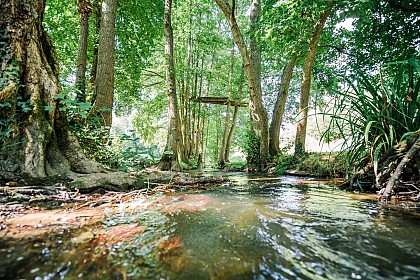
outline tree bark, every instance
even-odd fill
[[[80,22],[79,33],[79,38],[77,60],[76,73],[76,77],[75,86],[77,91],[76,94],[77,94],[76,98],[78,102],[86,102],[86,77],[87,55],[88,40],[89,30],[89,18],[91,14],[92,10],[92,5],[89,0],[77,0],[77,6],[80,17],[79,22]]]
[[[237,120],[240,106],[236,105],[234,108],[234,113],[232,119],[232,123],[229,132],[226,148],[225,153],[225,157],[227,161],[229,161],[230,153],[231,146],[233,137],[236,127]],[[238,99],[240,102],[242,95],[243,90],[244,72],[244,67],[241,67],[240,81],[238,89]]]
[[[279,137],[280,133],[280,130],[283,119],[284,112],[289,90],[290,83],[297,58],[297,55],[293,55],[293,56],[286,64],[283,69],[281,79],[279,91],[274,109],[273,110],[273,115],[271,123],[269,132],[270,136],[270,140],[269,145],[270,155],[276,158],[281,154]]]
[[[255,74],[256,72],[252,63],[249,52],[242,35],[231,7],[226,0],[215,0],[227,19],[231,29],[234,40],[238,47],[245,67],[245,71],[250,91],[250,112],[255,124],[254,132],[258,135],[260,140],[259,147],[259,157],[255,161],[250,163],[256,166],[258,171],[263,171],[267,165],[268,151],[268,117],[267,112],[262,102],[260,90],[256,75]]]
[[[98,59],[96,83],[96,99],[92,109],[93,113],[100,117],[99,124],[106,127],[110,127],[112,124],[112,113],[114,93],[114,66],[115,60],[114,56],[115,52],[115,30],[116,4],[117,0],[103,0],[101,11],[101,24],[98,51]]]
[[[219,147],[218,166],[220,168],[224,168],[226,164],[225,152],[226,150],[228,138],[229,131],[230,125],[230,112],[231,108],[229,102],[226,106],[225,124],[224,126],[223,135],[221,140],[221,144]]]
[[[93,5],[93,11],[95,22],[95,29],[94,27],[95,33],[94,40],[93,53],[92,66],[90,75],[89,79],[88,90],[92,95],[88,101],[93,105],[95,103],[96,97],[96,79],[97,75],[98,55],[99,35],[100,29],[101,11],[101,7],[102,1],[100,0],[94,0]]]
[[[24,101],[30,110],[26,112],[16,110],[14,116],[19,122],[19,126],[15,126],[6,146],[12,143],[2,156],[3,161],[14,162],[18,167],[13,173],[18,176],[26,176],[38,178],[60,174],[67,174],[73,171],[90,173],[100,171],[99,165],[88,159],[82,152],[76,137],[72,135],[67,126],[65,112],[60,112],[58,102],[55,97],[61,90],[58,80],[58,62],[56,52],[49,37],[41,25],[44,17],[45,0],[18,0],[14,1],[0,0],[0,28],[4,29],[6,51],[3,56],[3,62],[0,69],[0,79],[4,81],[11,80],[22,86],[14,88],[8,100],[15,105],[11,107],[17,109],[16,103]],[[11,75],[8,71],[13,64],[17,65],[16,73]]]
[[[226,103],[226,108],[225,123],[224,132],[222,141],[222,145],[220,146],[218,164],[219,168],[224,168],[226,164],[227,160],[228,162],[230,158],[225,156],[230,154],[226,152],[228,144],[230,128],[231,124],[230,123],[230,113],[231,109],[230,102]],[[232,40],[231,56],[230,56],[229,79],[229,91],[228,100],[229,102],[233,89],[233,82],[234,60],[234,50],[235,44]]]
[[[305,145],[306,139],[307,123],[309,107],[308,108],[309,103],[312,75],[312,71],[321,34],[324,26],[333,7],[336,2],[330,2],[327,9],[321,13],[321,15],[317,23],[310,42],[307,52],[304,64],[302,79],[302,84],[301,89],[299,110],[297,128],[295,142],[295,151],[294,153],[295,157],[299,157],[303,155],[306,151]]]
[[[165,52],[166,74],[166,78],[168,94],[168,108],[169,126],[166,145],[164,153],[160,161],[159,166],[160,170],[174,170],[178,171],[181,170],[180,162],[179,158],[181,154],[180,148],[181,134],[180,124],[177,100],[176,87],[176,82],[174,62],[173,30],[171,20],[172,0],[165,0],[164,24],[165,34]]]

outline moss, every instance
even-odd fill
[[[86,186],[84,182],[82,181],[73,181],[67,184],[69,185],[67,186],[70,191],[76,191],[78,189],[82,189],[86,188]]]

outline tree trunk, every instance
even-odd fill
[[[58,74],[59,70],[57,56],[51,40],[42,27],[42,19],[44,18],[45,0],[18,0],[14,1],[0,0],[0,29],[2,33],[5,47],[1,54],[3,60],[0,70],[0,85],[6,84],[11,87],[0,88],[1,96],[1,102],[8,102],[12,104],[14,121],[16,125],[12,127],[12,132],[2,145],[5,149],[1,151],[2,165],[13,166],[13,170],[1,170],[0,179],[11,180],[6,174],[36,178],[60,174],[67,174],[71,171],[84,172],[97,172],[101,170],[98,165],[84,156],[76,138],[71,134],[67,126],[65,112],[60,112],[58,102],[55,97],[61,90],[58,81]],[[9,68],[14,65],[15,70],[11,73]]]
[[[270,155],[276,158],[281,154],[279,136],[287,99],[288,96],[290,83],[297,58],[297,55],[294,55],[286,64],[283,69],[281,79],[279,91],[274,109],[273,110],[273,115],[269,131],[270,135],[270,140],[269,145]]]
[[[225,123],[224,132],[222,141],[222,145],[220,147],[218,163],[219,168],[224,168],[226,164],[227,161],[229,161],[228,157],[226,158],[226,152],[228,144],[229,138],[230,126],[231,128],[230,119],[230,113],[231,109],[230,102],[226,103],[226,108]],[[228,101],[229,101],[232,94],[233,88],[233,82],[234,60],[234,54],[235,54],[234,50],[235,44],[233,40],[232,42],[232,46],[230,59],[229,82],[229,88]],[[228,156],[230,154],[228,153],[227,153]]]
[[[232,9],[227,0],[215,0],[218,5],[224,14],[231,28],[233,37],[238,47],[245,67],[245,71],[250,91],[250,113],[255,125],[254,132],[259,137],[260,141],[258,144],[259,150],[258,158],[253,162],[251,164],[255,165],[257,170],[263,171],[267,165],[268,149],[268,119],[267,112],[262,102],[259,84],[255,75],[256,71],[250,57],[250,55],[233,13]]]
[[[232,119],[232,124],[229,132],[225,153],[225,159],[229,162],[230,152],[233,137],[236,127],[237,120],[240,106],[235,106],[234,109],[234,113]],[[240,101],[242,97],[243,88],[244,74],[244,67],[241,67],[240,81],[238,89],[238,100]]]
[[[94,0],[93,5],[93,10],[95,22],[95,29],[94,27],[95,33],[94,40],[93,53],[92,66],[90,75],[89,79],[88,90],[92,95],[88,101],[93,105],[96,99],[96,79],[97,75],[98,55],[99,35],[100,29],[101,9],[101,5],[102,1],[100,0]]]
[[[221,144],[219,147],[218,166],[220,168],[224,168],[226,164],[225,152],[226,150],[230,125],[230,113],[231,107],[229,103],[226,106],[225,124],[224,126],[223,135],[221,140]]]
[[[77,94],[76,98],[78,102],[86,102],[86,76],[87,54],[88,41],[89,29],[89,18],[91,14],[92,10],[92,6],[89,0],[77,0],[77,4],[78,10],[80,17],[79,37],[78,50],[76,72],[76,77],[75,86],[77,91],[76,94]]]
[[[96,99],[92,111],[100,117],[99,124],[106,127],[110,127],[112,124],[112,114],[114,91],[114,66],[115,60],[114,56],[115,50],[115,30],[116,4],[117,0],[103,0],[101,11],[101,24],[98,51],[98,59],[96,83]]]
[[[297,128],[295,142],[295,151],[294,153],[295,157],[299,157],[303,155],[306,151],[305,147],[307,126],[307,122],[309,107],[308,108],[309,103],[310,91],[311,87],[312,71],[320,37],[324,26],[335,2],[330,2],[327,9],[321,13],[320,18],[317,23],[308,48],[304,64],[301,89],[299,110]]]
[[[172,30],[171,18],[172,0],[165,0],[164,24],[165,34],[166,81],[167,82],[168,98],[168,108],[169,126],[166,145],[164,154],[160,160],[159,167],[162,170],[181,170],[180,162],[179,158],[181,153],[180,149],[181,133],[176,91],[176,82],[174,64],[173,28]]]
[[[252,65],[254,71],[256,86],[256,93],[261,96],[262,92],[261,87],[261,50],[257,40],[257,34],[256,29],[260,19],[261,9],[261,0],[252,0],[250,10],[250,29],[251,29],[250,33],[251,38],[250,39],[250,57]]]

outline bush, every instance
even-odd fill
[[[338,91],[332,111],[324,114],[332,117],[327,131],[323,135],[323,141],[329,142],[328,137],[336,132],[345,140],[344,149],[348,166],[361,169],[369,163],[373,163],[376,175],[379,158],[389,149],[400,142],[406,135],[420,128],[420,100],[419,96],[420,80],[420,60],[411,59],[410,60],[390,63],[381,68],[378,75],[369,76],[359,70],[355,70],[353,79],[346,77],[342,78],[343,83],[347,86],[346,90]]]

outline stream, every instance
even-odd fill
[[[68,230],[64,228],[56,234],[19,240],[11,238],[0,238],[0,279],[232,279],[420,279],[420,221],[418,216],[410,215],[381,206],[377,201],[361,198],[337,189],[332,182],[319,182],[310,178],[288,176],[260,178],[234,174],[229,178],[233,182],[203,190],[187,190],[155,195],[127,203],[125,207],[108,209],[102,221],[77,229]]]

